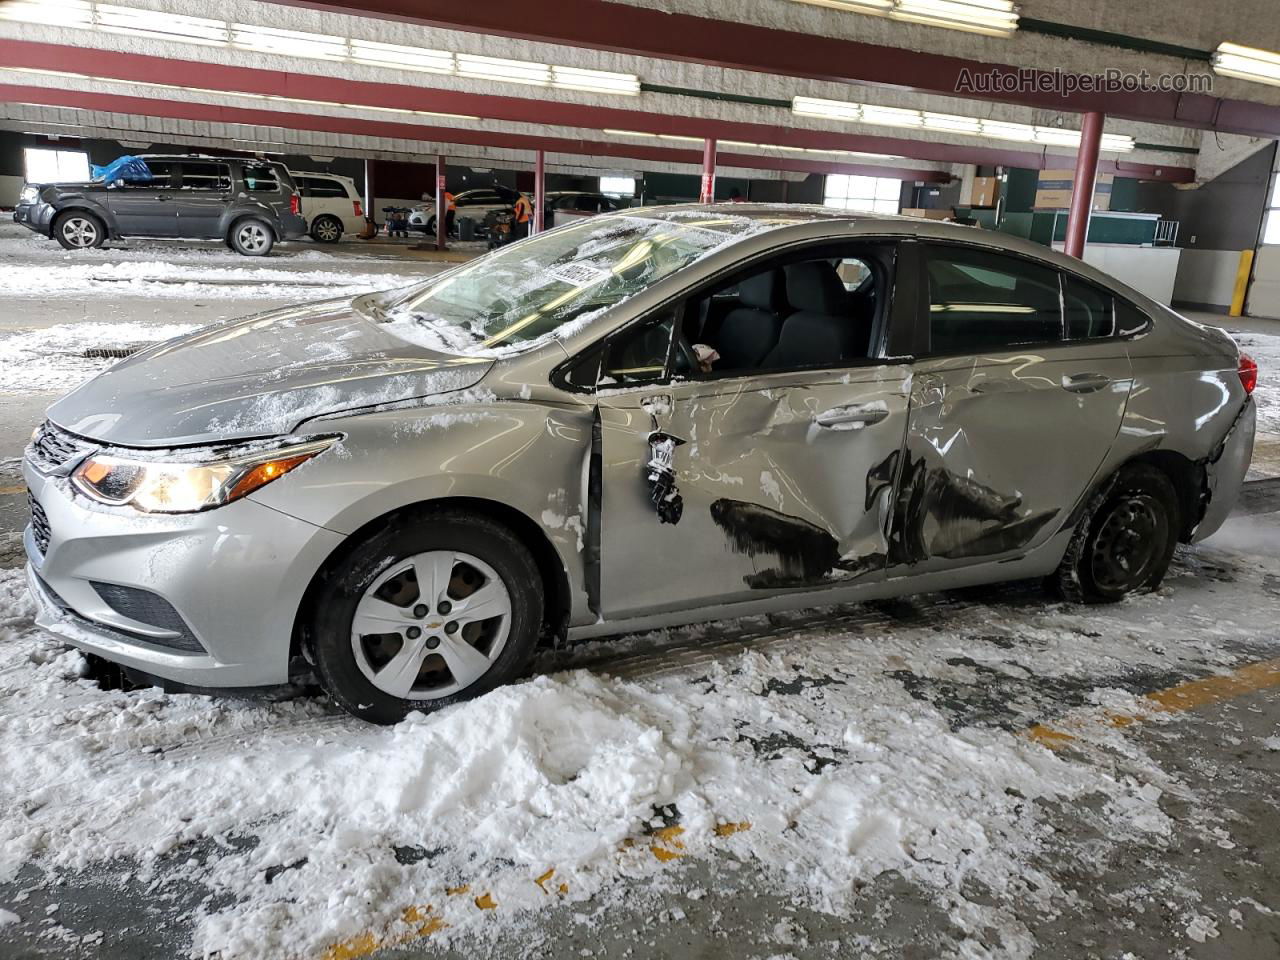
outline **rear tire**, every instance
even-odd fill
[[[244,256],[264,256],[270,253],[275,241],[274,234],[269,224],[257,218],[244,218],[234,223],[229,231],[227,240],[232,249]]]
[[[322,215],[313,221],[310,228],[310,234],[315,241],[323,243],[336,243],[340,241],[343,235],[343,225],[337,218],[327,215]]]
[[[543,605],[541,578],[532,554],[508,529],[485,517],[454,510],[437,510],[399,518],[357,545],[329,571],[311,620],[310,648],[321,682],[334,702],[357,717],[380,724],[397,723],[412,711],[428,712],[481,695],[520,676],[531,657],[541,629]]]
[[[79,210],[73,210],[59,214],[54,221],[52,227],[52,234],[62,247],[69,250],[87,249],[100,247],[106,238],[106,229],[104,223],[95,215]]]
[[[1175,487],[1165,472],[1148,464],[1137,464],[1123,468],[1110,486],[1095,494],[1086,508],[1058,571],[1049,580],[1061,597],[1078,602],[1093,603],[1116,602],[1131,594],[1157,589],[1169,567],[1181,527],[1181,506]]]

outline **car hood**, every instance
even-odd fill
[[[493,361],[439,353],[407,342],[352,307],[352,301],[345,299],[276,311],[202,329],[196,333],[155,345],[118,363],[52,405],[47,414],[56,425],[76,434],[109,444],[140,447],[167,447],[286,434],[310,418],[465,389],[482,380]]]

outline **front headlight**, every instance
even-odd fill
[[[81,493],[100,503],[118,506],[129,505],[145,512],[164,513],[184,513],[200,511],[223,505],[246,495],[283,475],[327,449],[338,438],[327,437],[285,446],[242,452],[231,450],[221,456],[202,461],[156,460],[102,453],[89,456],[73,471],[72,482]]]
[[[19,203],[26,204],[36,203],[39,198],[39,188],[34,185],[26,185],[21,190],[19,196]]]

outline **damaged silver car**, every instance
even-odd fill
[[[1176,545],[1212,534],[1231,510],[1252,454],[1256,368],[1226,334],[1194,324],[1084,263],[1005,235],[919,220],[737,204],[628,211],[566,226],[497,251],[412,288],[287,309],[209,328],[131,356],[53,405],[25,455],[33,518],[25,535],[39,624],[134,675],[206,689],[274,685],[313,671],[338,704],[365,719],[384,722],[474,696],[521,674],[539,642],[1032,577],[1077,601],[1112,601],[1159,584]]]

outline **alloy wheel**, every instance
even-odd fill
[[[324,242],[332,242],[338,240],[341,232],[333,220],[326,218],[322,218],[314,227],[316,238]]]
[[[81,217],[70,217],[65,220],[61,227],[61,234],[68,244],[75,247],[91,247],[98,241],[99,231],[95,222],[87,218]]]
[[[376,688],[400,699],[423,700],[449,697],[472,685],[487,672],[502,652],[511,630],[512,602],[508,589],[494,569],[474,555],[445,549],[414,555],[389,566],[363,593],[352,618],[351,645],[359,669]]]
[[[237,231],[237,241],[241,248],[250,252],[257,252],[265,249],[269,242],[268,230],[260,224],[251,222],[241,226]]]

